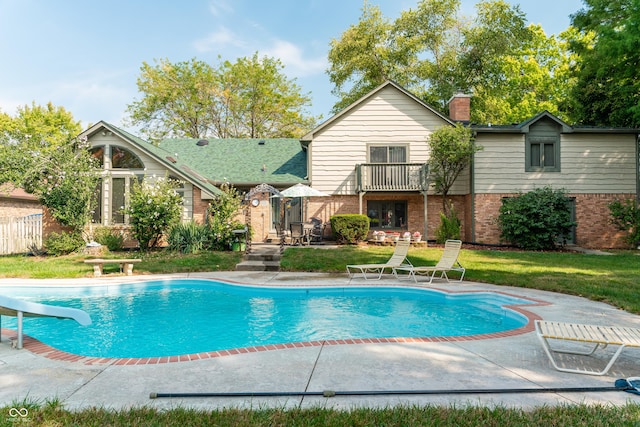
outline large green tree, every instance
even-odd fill
[[[545,109],[555,113],[560,112],[558,96],[568,91],[566,44],[552,36],[548,38],[539,26],[527,26],[525,14],[519,8],[502,0],[482,1],[476,5],[477,12],[474,18],[460,16],[460,0],[421,0],[415,9],[404,10],[398,19],[392,22],[383,17],[378,7],[365,4],[360,21],[345,31],[340,38],[331,42],[328,74],[335,87],[333,93],[341,98],[334,106],[334,112],[345,107],[388,78],[396,81],[426,101],[444,111],[447,102],[455,92],[473,93],[472,121],[506,123],[523,120]]]
[[[62,107],[56,107],[50,103],[43,107],[34,103],[30,106],[19,107],[16,117],[12,117],[7,114],[0,114],[0,183],[10,183],[16,187],[24,188],[28,192],[34,194],[40,201],[62,225],[68,226],[78,232],[82,231],[90,216],[95,188],[99,178],[94,160],[89,153],[86,141],[77,139],[76,135],[81,131],[80,123],[74,120],[72,115]]]
[[[279,60],[267,57],[260,58],[257,53],[250,57],[239,58],[236,62],[222,61],[215,67],[198,60],[170,64],[169,60],[158,60],[154,66],[144,62],[137,83],[143,97],[128,106],[131,124],[141,126],[141,131],[152,139],[160,139],[165,137],[226,138],[299,137],[314,126],[318,119],[306,113],[306,107],[310,105],[310,96],[302,94],[300,86],[282,72],[283,66]]]
[[[572,16],[572,23],[584,37],[574,40],[571,46],[579,58],[576,64],[576,74],[577,82],[573,90],[571,107],[575,121],[590,125],[639,127],[640,123],[640,74],[638,70],[640,63],[640,0],[584,0],[585,7]]]
[[[74,119],[71,113],[50,103],[43,105],[31,104],[18,107],[16,116],[11,116],[6,113],[0,113],[0,183],[11,182],[18,186],[25,186],[23,181],[27,171],[33,169],[35,165],[66,144],[82,131],[80,123]]]

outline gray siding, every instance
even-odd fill
[[[545,185],[566,189],[570,193],[636,193],[635,156],[635,136],[618,134],[589,134],[572,133],[561,135],[560,149],[561,161],[561,172],[525,172],[525,134],[482,134],[478,136],[477,143],[485,148],[475,155],[475,192],[479,194],[484,193],[508,193],[520,191],[529,191]]]

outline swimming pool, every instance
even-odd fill
[[[210,280],[174,279],[133,284],[66,288],[61,287],[1,288],[0,293],[43,303],[81,309],[89,313],[94,323],[82,327],[74,321],[49,318],[24,318],[24,333],[62,351],[89,357],[124,358],[142,358],[180,355],[293,342],[377,338],[459,336],[487,334],[520,328],[527,323],[528,318],[504,306],[515,304],[531,304],[531,301],[494,293],[466,293],[452,295],[437,291],[417,288],[377,287],[317,287],[273,288],[237,285]],[[2,319],[2,327],[16,329],[15,317]]]

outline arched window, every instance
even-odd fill
[[[137,155],[125,148],[118,146],[111,146],[111,167],[115,169],[143,169],[144,165]]]
[[[102,168],[104,165],[104,156],[105,146],[95,146],[89,150],[90,155],[98,161],[98,166]]]

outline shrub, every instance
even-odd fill
[[[64,233],[66,232],[58,233],[52,232],[45,240],[44,245],[48,253],[55,256],[66,255],[77,251],[85,245],[82,234],[77,232]]]
[[[124,236],[119,232],[113,229],[106,227],[102,227],[94,230],[94,240],[102,245],[106,246],[110,251],[118,251],[123,249],[124,243]]]
[[[336,238],[339,242],[345,242],[350,244],[354,244],[358,242],[366,239],[369,229],[369,219],[366,215],[356,214],[343,214],[341,215],[335,215],[330,218],[331,227]]]
[[[173,180],[160,178],[152,182],[146,180],[141,183],[135,182],[131,193],[130,204],[125,212],[129,214],[133,237],[138,240],[141,250],[146,251],[158,245],[163,235],[169,228],[180,221],[182,200],[179,194],[175,190],[178,183]]]
[[[640,244],[640,208],[636,200],[626,200],[623,202],[617,200],[609,204],[610,213],[612,217],[611,222],[620,230],[626,232],[625,241],[632,246],[636,246]]]
[[[501,239],[522,248],[530,250],[546,250],[555,249],[558,243],[563,244],[571,229],[576,223],[571,220],[571,212],[565,192],[561,190],[553,190],[549,185],[515,197],[505,199],[501,207],[498,222],[501,229]]]
[[[234,230],[244,229],[245,225],[234,219],[238,213],[242,202],[242,197],[234,187],[227,182],[220,187],[222,194],[216,196],[209,206],[207,214],[208,244],[211,249],[218,250],[228,250],[235,239]]]
[[[461,233],[461,223],[452,204],[448,214],[440,212],[440,224],[435,232],[436,238],[437,243],[443,243],[447,240],[452,239],[459,240]]]
[[[191,222],[185,223],[180,223],[173,226],[169,232],[168,241],[170,249],[187,254],[195,254],[199,252],[204,248],[207,241],[208,230],[206,226]]]

